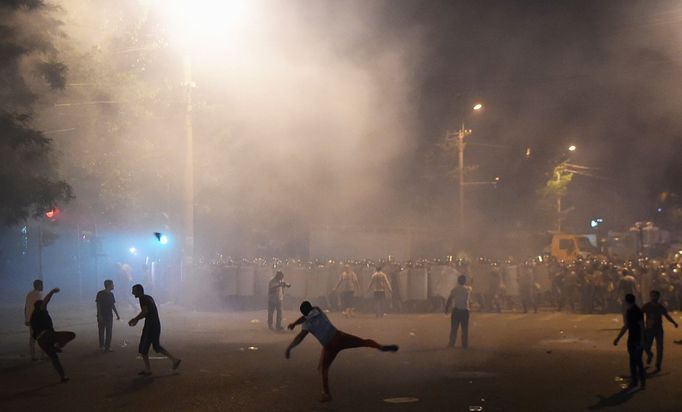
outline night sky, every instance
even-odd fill
[[[579,147],[570,162],[597,168],[592,172],[596,178],[575,176],[567,203],[577,205],[578,211],[572,218],[575,226],[583,224],[590,215],[608,216],[623,225],[653,215],[656,194],[663,191],[680,191],[682,118],[681,68],[682,8],[677,1],[471,1],[388,2],[376,11],[383,24],[379,31],[382,39],[398,40],[417,36],[423,46],[414,67],[415,86],[413,90],[420,145],[412,174],[424,165],[420,156],[449,130],[455,130],[467,110],[478,100],[486,105],[486,111],[468,119],[468,127],[474,129],[466,155],[468,161],[481,166],[467,178],[474,180],[485,180],[500,175],[503,181],[496,190],[476,189],[476,205],[481,211],[497,213],[500,218],[533,220],[523,215],[526,205],[571,143]],[[524,157],[527,146],[531,148],[531,159]],[[413,183],[418,193],[424,182]],[[434,183],[444,188],[442,180]]]

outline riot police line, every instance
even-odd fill
[[[309,262],[297,260],[261,259],[209,263],[197,268],[197,274],[208,287],[196,296],[200,304],[210,302],[225,309],[242,310],[262,309],[266,306],[268,283],[277,270],[283,272],[287,283],[292,286],[286,290],[285,307],[302,299],[312,300],[331,311],[339,308],[339,295],[334,289],[346,264],[357,275],[359,286],[354,298],[356,309],[370,311],[371,297],[368,288],[370,278],[378,266],[388,275],[392,288],[389,306],[393,311],[416,312],[440,311],[460,274],[467,274],[468,283],[472,288],[472,305],[474,310],[487,311],[525,311],[542,309],[565,310],[586,313],[620,312],[621,291],[628,287],[623,280],[626,274],[634,280],[636,295],[644,297],[653,289],[661,290],[664,301],[677,310],[682,304],[682,255],[665,260],[650,260],[645,258],[621,263],[588,258],[569,262],[560,262],[548,256],[540,256],[520,261],[485,259],[425,259],[412,262],[375,261],[338,261],[334,260]]]

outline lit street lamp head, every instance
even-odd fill
[[[576,150],[576,146],[574,145],[572,145],[568,147],[568,150],[572,152],[575,152]]]
[[[474,105],[473,108],[474,111],[480,111],[483,107],[484,106],[480,103],[478,103]]]

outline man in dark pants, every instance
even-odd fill
[[[284,275],[282,271],[277,271],[274,277],[269,281],[268,298],[268,325],[269,329],[273,330],[273,315],[276,311],[276,322],[275,327],[277,331],[283,330],[282,324],[282,314],[284,294],[284,289],[292,286],[283,281]]]
[[[300,305],[300,309],[302,316],[287,327],[292,331],[297,325],[302,324],[302,330],[293,340],[287,348],[285,352],[286,359],[290,359],[290,351],[301,343],[308,333],[312,333],[316,337],[323,347],[319,364],[319,369],[322,375],[323,392],[320,402],[328,402],[332,399],[329,388],[328,379],[328,371],[333,361],[340,351],[347,349],[365,347],[374,348],[384,352],[396,352],[400,348],[396,345],[382,345],[371,339],[363,339],[346,333],[336,329],[324,313],[319,307],[313,307],[310,302],[305,301]]]
[[[624,302],[626,306],[625,319],[625,323],[613,343],[615,347],[623,335],[628,331],[628,338],[627,345],[631,375],[631,380],[628,388],[634,388],[640,383],[643,390],[646,385],[646,374],[643,363],[642,357],[645,344],[644,333],[643,314],[639,307],[635,304],[635,296],[632,294],[626,294]]]
[[[642,312],[646,315],[645,324],[645,350],[647,354],[647,364],[651,363],[653,356],[651,349],[654,339],[656,340],[656,370],[658,373],[661,369],[663,353],[663,340],[664,336],[662,318],[664,317],[669,321],[677,328],[678,324],[669,314],[665,306],[659,303],[660,296],[660,292],[653,289],[650,293],[650,301],[643,305]]]
[[[135,297],[139,299],[141,311],[137,316],[129,321],[129,326],[135,326],[139,320],[144,318],[145,322],[138,350],[144,361],[145,369],[137,374],[148,377],[152,374],[148,355],[150,347],[153,346],[155,352],[163,354],[171,360],[172,364],[172,369],[175,370],[179,367],[181,360],[176,358],[160,345],[160,336],[161,328],[157,308],[152,297],[144,294],[143,285],[137,284],[132,287],[132,292]]]
[[[461,325],[462,332],[462,348],[468,348],[468,335],[469,313],[470,306],[469,302],[471,293],[471,287],[466,285],[466,276],[461,274],[458,278],[458,284],[452,290],[446,304],[445,311],[447,315],[452,306],[451,319],[451,327],[448,347],[454,348],[456,341],[457,331]]]
[[[99,337],[99,349],[107,352],[111,352],[110,345],[111,347],[113,320],[113,313],[115,313],[117,320],[121,320],[115,305],[115,299],[112,291],[114,288],[113,280],[104,280],[104,289],[98,292],[96,296],[97,313],[97,317]]]
[[[57,355],[66,344],[75,338],[75,333],[64,331],[54,331],[52,320],[47,310],[48,304],[55,293],[59,293],[60,289],[54,288],[48,293],[44,299],[36,301],[34,305],[34,310],[31,317],[30,322],[33,333],[33,336],[38,343],[40,347],[50,359],[62,382],[66,382],[70,379],[66,375]]]

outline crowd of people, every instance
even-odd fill
[[[454,347],[459,333],[462,347],[468,348],[469,317],[472,307],[477,305],[479,310],[496,311],[516,306],[526,312],[546,306],[559,311],[566,310],[588,313],[621,312],[623,317],[623,326],[613,343],[617,346],[622,336],[628,333],[628,350],[631,373],[630,387],[646,385],[643,355],[650,364],[655,356],[657,373],[662,368],[663,350],[663,318],[678,328],[678,324],[668,313],[668,308],[680,309],[682,302],[682,252],[665,259],[654,260],[645,258],[627,261],[620,266],[604,259],[579,258],[571,262],[562,262],[550,257],[537,257],[516,265],[511,259],[501,262],[481,258],[473,261],[454,259],[398,264],[390,260],[376,263],[365,285],[361,286],[355,268],[369,268],[370,262],[325,262],[341,268],[331,293],[340,298],[338,309],[347,317],[353,316],[357,296],[371,296],[376,317],[383,317],[387,310],[402,311],[402,304],[394,298],[400,285],[396,274],[409,270],[424,271],[432,289],[436,272],[440,271],[439,280],[453,275],[456,280],[443,298],[441,308],[451,317],[448,347]],[[287,327],[292,330],[300,324],[304,327],[285,350],[287,360],[296,346],[311,332],[323,346],[320,364],[323,386],[323,401],[331,400],[328,381],[328,370],[337,354],[344,349],[366,347],[392,352],[398,351],[398,345],[382,345],[372,340],[359,338],[336,329],[320,307],[305,301],[299,306],[302,316]],[[43,297],[43,281],[35,280],[33,290],[26,295],[25,322],[29,329],[29,348],[32,359],[37,360],[35,342],[51,361],[62,382],[69,381],[58,356],[64,346],[77,336],[72,332],[54,330],[48,304],[60,290],[56,287]],[[151,348],[169,358],[174,371],[182,362],[160,345],[161,326],[154,298],[146,294],[141,283],[131,287],[133,296],[139,300],[140,313],[127,323],[134,327],[141,319],[145,321],[138,349],[145,366],[139,374],[143,376],[152,375],[148,354]],[[107,279],[95,299],[100,349],[104,352],[111,351],[113,315],[120,319],[113,292],[114,282]],[[268,328],[282,332],[282,315],[285,290],[291,287],[282,270],[277,270],[268,283],[267,298]],[[384,265],[390,266],[386,274]]]

